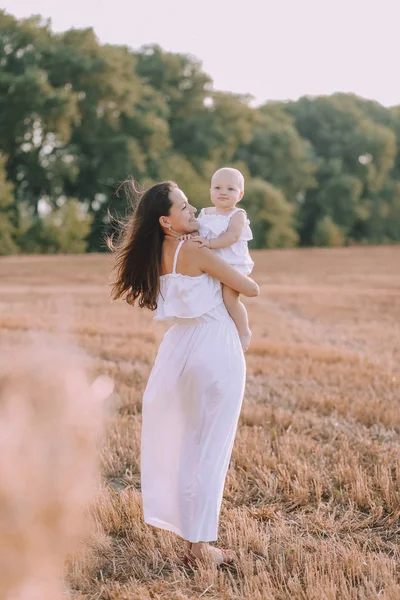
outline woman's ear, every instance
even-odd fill
[[[159,222],[162,227],[166,229],[171,229],[171,225],[168,220],[168,217],[164,216],[162,216],[159,218]]]

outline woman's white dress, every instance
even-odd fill
[[[143,398],[143,417],[141,447],[141,482],[145,523],[174,532],[190,542],[217,540],[219,516],[225,480],[235,436],[245,385],[245,361],[237,330],[223,303],[220,282],[205,274],[195,277],[187,276],[176,272],[176,262],[183,241],[177,246],[172,273],[161,277],[156,320],[170,319],[174,322],[161,343]]]
[[[254,266],[254,263],[249,253],[248,242],[253,239],[250,223],[245,211],[243,209],[235,208],[231,212],[224,214],[216,214],[203,208],[200,212],[198,219],[199,231],[200,236],[209,239],[214,239],[218,237],[228,229],[232,216],[238,212],[243,212],[247,218],[241,235],[238,241],[228,247],[212,250],[236,269],[246,275],[250,274]]]

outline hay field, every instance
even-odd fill
[[[95,523],[90,539],[66,564],[66,579],[73,598],[84,600],[184,600],[202,598],[269,600],[294,599],[315,600],[396,599],[400,597],[400,247],[294,250],[253,252],[256,263],[254,277],[261,285],[261,296],[247,301],[254,338],[247,357],[248,384],[225,490],[221,519],[219,544],[237,550],[238,563],[216,570],[206,567],[193,571],[180,565],[182,544],[175,535],[143,525],[141,511],[139,460],[142,393],[165,326],[153,323],[151,313],[109,300],[107,286],[111,261],[109,256],[8,257],[0,259],[0,354],[17,345],[24,344],[32,332],[53,332],[82,346],[94,359],[94,374],[110,374],[116,382],[115,411],[102,451],[104,486],[90,512]]]

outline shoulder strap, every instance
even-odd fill
[[[199,217],[206,216],[212,214],[213,214],[208,211],[208,207],[204,207],[200,210]]]
[[[246,216],[246,211],[244,209],[240,208],[235,208],[229,215],[230,218],[235,214],[238,212],[243,212]]]
[[[176,274],[176,268],[178,256],[180,250],[184,242],[184,240],[181,240],[178,245],[175,252],[173,264],[172,273],[175,274]]]

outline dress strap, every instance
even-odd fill
[[[180,250],[184,242],[184,240],[181,240],[178,245],[176,249],[174,257],[172,273],[175,274],[176,274],[176,268],[178,256]]]
[[[238,212],[243,212],[246,216],[246,212],[245,210],[241,208],[237,208],[235,207],[232,212],[228,215],[230,219],[234,214],[236,214]]]

